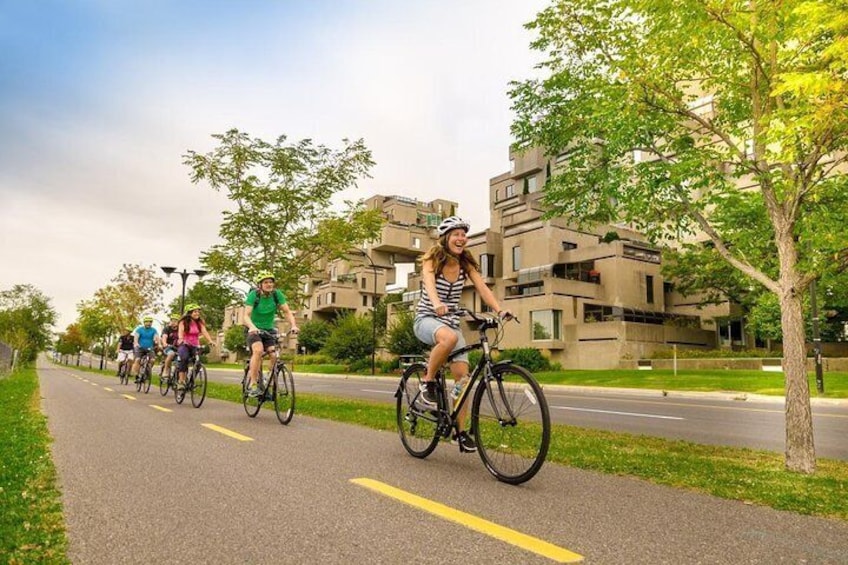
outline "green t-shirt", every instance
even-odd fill
[[[255,289],[249,292],[245,300],[245,305],[252,306],[251,320],[258,329],[265,330],[271,330],[275,328],[275,321],[278,305],[273,296],[269,295],[265,296],[260,295],[258,303],[255,307],[257,292]],[[280,306],[287,303],[286,297],[280,290],[276,289],[274,291],[277,295],[277,300]]]

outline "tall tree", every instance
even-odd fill
[[[57,315],[50,303],[50,299],[34,286],[27,284],[16,284],[11,289],[0,292],[0,340],[19,351],[20,359],[24,362],[30,362],[35,359],[38,352],[43,350],[52,341],[52,327],[56,320]]]
[[[96,291],[93,298],[78,305],[78,311],[105,317],[113,333],[119,333],[124,327],[135,327],[144,313],[154,313],[162,310],[162,293],[169,284],[153,268],[132,264],[124,264],[116,277],[112,279],[110,284]]]
[[[242,303],[244,295],[221,280],[217,279],[209,279],[196,282],[187,292],[185,303],[196,303],[201,306],[205,322],[210,329],[222,329],[225,308],[235,303]],[[180,297],[176,297],[169,305],[170,312],[180,313]]]
[[[211,272],[251,284],[255,275],[262,271],[275,273],[279,288],[285,290],[295,304],[300,303],[301,280],[312,274],[320,261],[343,256],[350,250],[376,237],[382,224],[380,211],[364,209],[361,205],[348,202],[346,210],[334,214],[332,198],[339,192],[355,186],[358,179],[366,176],[373,165],[371,154],[362,141],[343,140],[343,147],[337,151],[314,143],[308,139],[289,144],[282,135],[272,144],[233,129],[226,133],[213,135],[220,145],[206,155],[188,150],[183,162],[190,167],[192,183],[206,182],[215,190],[224,190],[236,209],[224,211],[219,233],[223,241],[202,254],[202,262]]]
[[[629,221],[658,241],[705,237],[725,261],[779,298],[783,338],[786,394],[786,468],[813,474],[816,464],[805,357],[802,297],[812,280],[826,271],[848,268],[848,231],[821,229],[847,220],[848,177],[836,173],[845,167],[848,137],[848,0],[557,0],[528,26],[540,33],[532,46],[548,55],[540,67],[545,77],[513,85],[511,93],[517,115],[513,129],[520,147],[537,144],[568,162],[555,170],[545,193],[552,212],[588,222]]]

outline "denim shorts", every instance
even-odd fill
[[[465,340],[461,331],[450,326],[446,323],[435,317],[429,316],[415,317],[413,329],[415,336],[421,341],[428,345],[432,346],[436,344],[435,335],[438,330],[443,327],[447,328],[454,332],[457,336],[457,342],[451,353],[452,353],[466,346]],[[466,352],[451,360],[453,362],[468,362],[468,354]]]

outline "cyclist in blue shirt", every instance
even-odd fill
[[[142,321],[143,323],[134,330],[134,362],[131,371],[131,376],[135,377],[136,382],[138,379],[138,375],[141,359],[144,355],[152,356],[155,348],[159,347],[159,340],[158,331],[152,325],[153,320],[152,316],[145,316]],[[152,365],[153,359],[150,360]]]

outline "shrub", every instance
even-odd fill
[[[517,348],[515,349],[506,349],[501,352],[500,358],[512,360],[515,364],[519,365],[532,372],[545,371],[549,370],[551,366],[549,359],[542,354],[540,350],[533,348]]]
[[[409,355],[422,354],[428,347],[414,335],[413,328],[414,315],[408,311],[400,311],[397,314],[388,333],[387,340],[387,347],[390,352],[396,355]]]
[[[305,347],[308,353],[314,353],[320,351],[324,346],[332,331],[332,327],[329,323],[319,320],[312,319],[306,322],[299,327],[300,331],[298,335],[298,347]]]
[[[373,350],[372,337],[372,325],[369,317],[360,317],[350,314],[344,314],[337,319],[322,351],[333,359],[350,362],[363,359],[370,356]]]
[[[399,358],[393,358],[389,360],[382,360],[378,362],[379,367],[381,372],[386,373],[392,373],[400,368],[399,363]]]
[[[371,369],[371,358],[369,357],[367,358],[363,358],[352,361],[349,365],[349,371],[353,373],[370,373]]]

